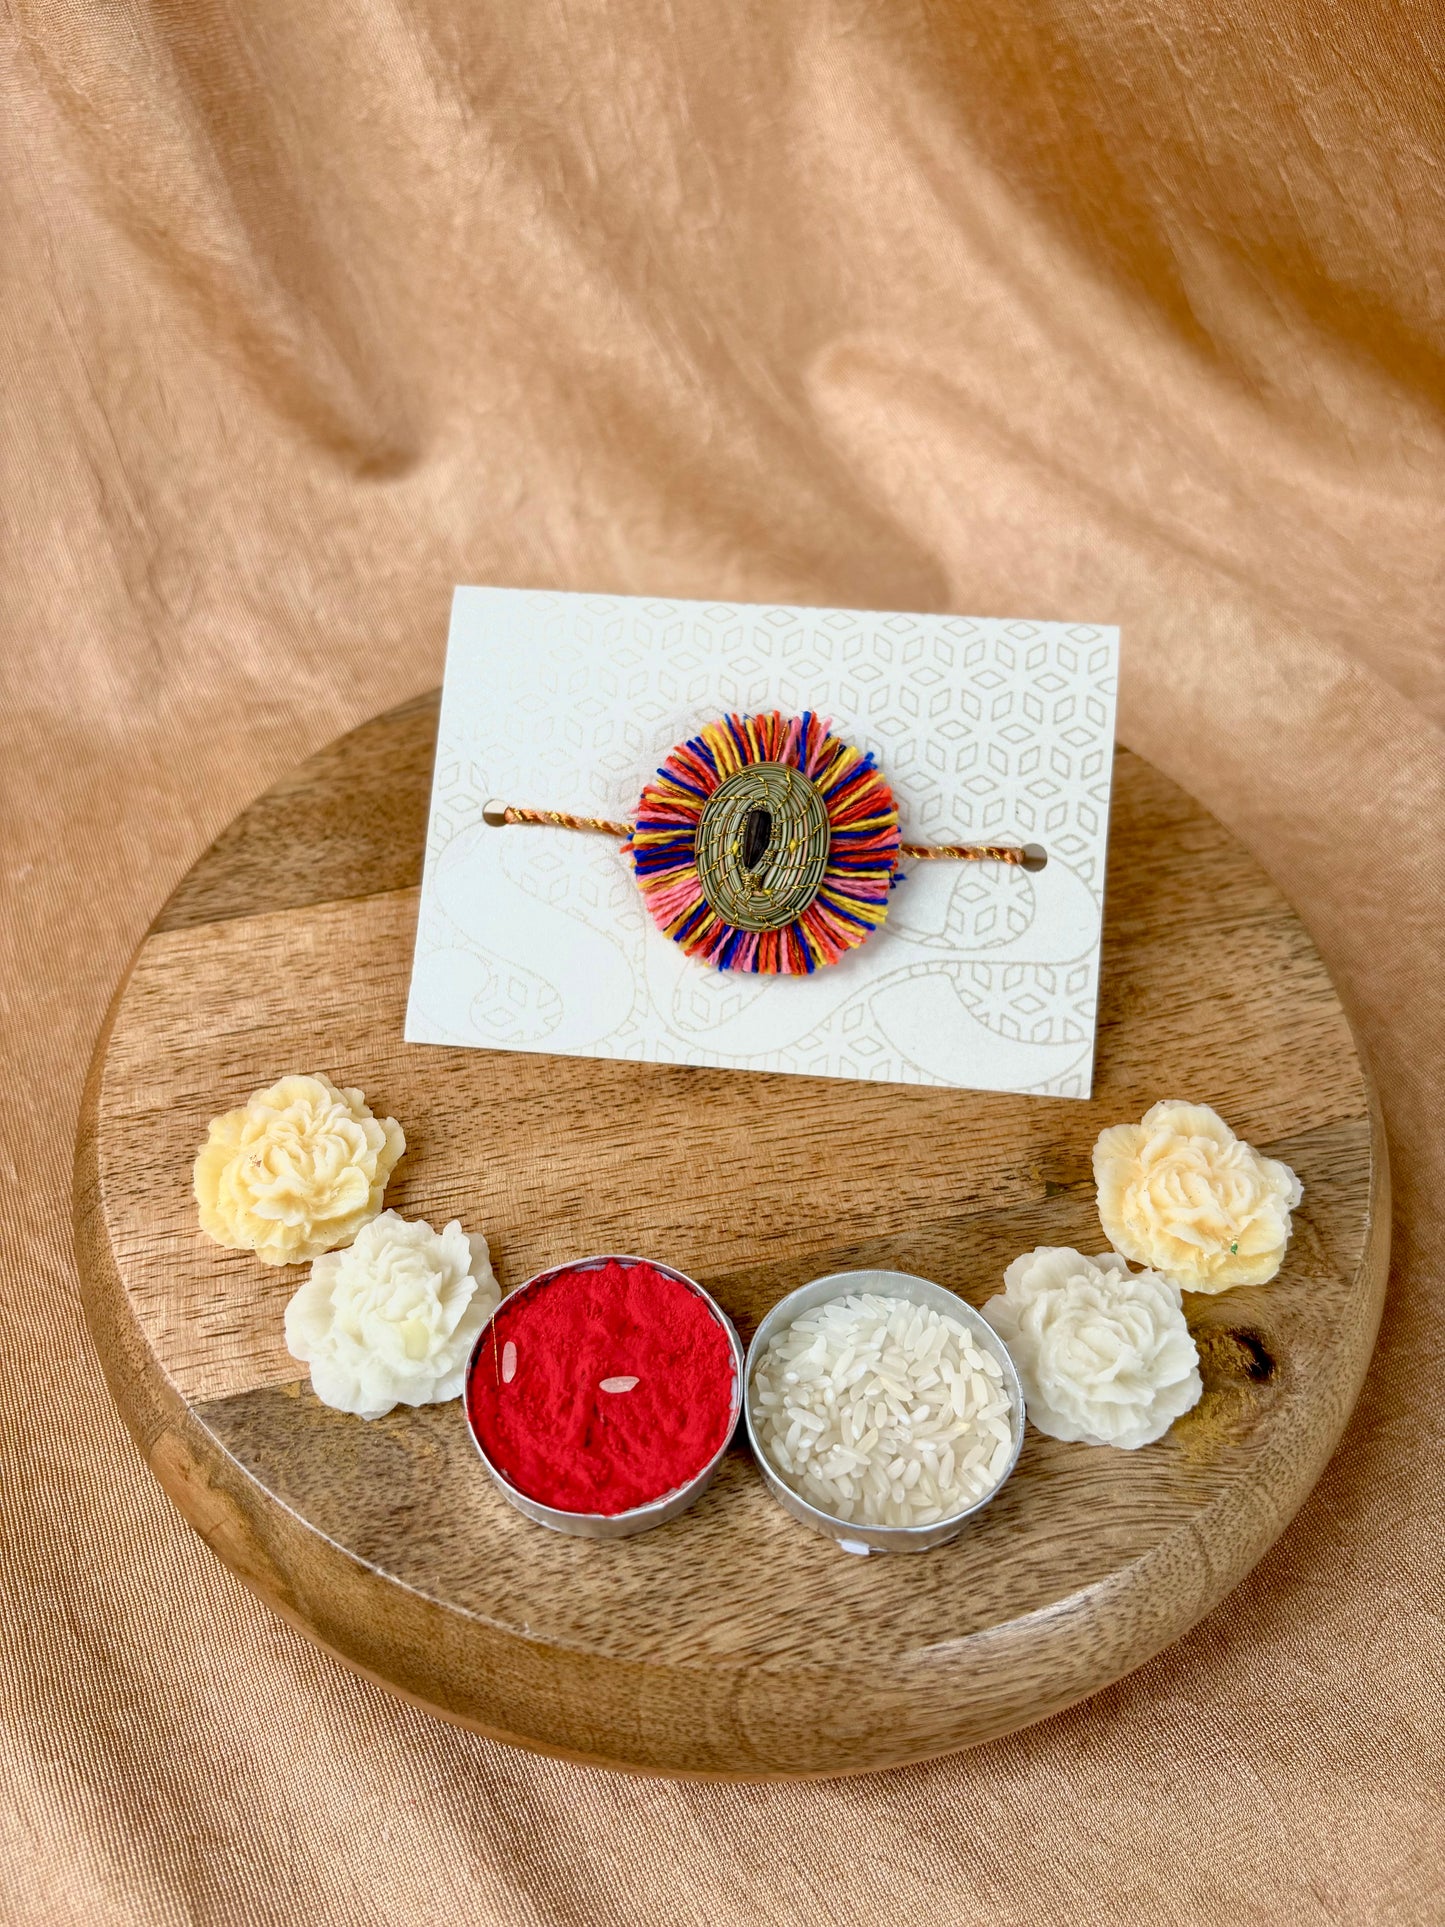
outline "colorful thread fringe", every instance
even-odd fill
[[[873,758],[831,734],[831,724],[809,711],[797,719],[774,712],[748,718],[732,715],[707,725],[698,736],[675,748],[640,796],[635,827],[626,845],[646,908],[660,929],[687,953],[722,969],[767,974],[804,974],[834,963],[883,924],[898,859],[900,838],[895,800]],[[794,921],[775,931],[752,932],[725,921],[706,899],[696,861],[697,828],[705,804],[720,784],[746,765],[767,762],[795,767],[813,782],[825,804],[831,833],[828,863],[816,897]]]

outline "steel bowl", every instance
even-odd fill
[[[952,1292],[926,1279],[884,1269],[836,1273],[815,1280],[786,1295],[761,1321],[748,1348],[744,1370],[744,1420],[748,1441],[767,1487],[779,1504],[797,1520],[834,1539],[844,1551],[860,1555],[876,1552],[926,1552],[957,1537],[970,1517],[992,1501],[1012,1474],[1022,1448],[1025,1416],[1023,1393],[1014,1366],[1002,1341],[977,1311]],[[1004,1472],[992,1489],[962,1510],[930,1524],[913,1526],[869,1526],[838,1518],[813,1505],[788,1484],[768,1458],[754,1427],[751,1394],[752,1376],[758,1360],[774,1334],[817,1305],[848,1295],[865,1292],[904,1300],[939,1311],[964,1324],[977,1344],[999,1361],[1010,1402],[1012,1449]]]
[[[713,1298],[694,1280],[667,1264],[626,1254],[603,1254],[559,1264],[537,1274],[503,1296],[479,1334],[469,1359],[463,1387],[463,1409],[469,1434],[491,1478],[505,1498],[529,1520],[558,1532],[593,1539],[621,1539],[669,1523],[688,1509],[712,1481],[737,1429],[742,1407],[744,1351],[734,1325]],[[641,1506],[615,1514],[571,1512],[542,1503],[514,1487],[490,1458],[472,1422],[470,1388],[492,1321],[523,1294],[548,1283],[565,1272],[600,1269],[612,1262],[625,1266],[644,1264],[687,1287],[703,1300],[725,1331],[734,1360],[732,1411],[722,1444],[701,1471],[679,1488]]]

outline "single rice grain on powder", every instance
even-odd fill
[[[1002,1479],[1013,1449],[1011,1402],[999,1363],[959,1320],[903,1299],[866,1293],[847,1295],[806,1311],[769,1341],[754,1370],[750,1392],[754,1430],[770,1462],[793,1489],[819,1509],[846,1522],[868,1525],[925,1526],[958,1512],[986,1496]]]

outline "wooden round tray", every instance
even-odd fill
[[[1339,1002],[1309,937],[1255,863],[1214,818],[1133,754],[1117,754],[1095,1096],[1090,1103],[419,1046],[401,1041],[437,715],[432,696],[382,716],[316,757],[247,810],[189,874],[141,945],[97,1048],[80,1129],[76,1214],[88,1316],[113,1393],[151,1469],[212,1549],[269,1604],[346,1662],[443,1716],[538,1749],[617,1766],[738,1777],[867,1771],[960,1748],[1048,1715],[1134,1668],[1190,1627],[1258,1561],[1314,1484],[1354,1406],[1380,1317],[1388,1241],[1388,1178],[1378,1111]],[[321,1407],[283,1343],[282,1308],[304,1273],[270,1270],[199,1235],[189,1186],[207,1120],[285,1072],[316,1070],[363,1089],[377,1112],[403,1121],[409,1146],[386,1201],[404,1214],[486,1230],[505,1283],[587,1251],[638,1250],[699,1277],[748,1336],[777,1296],[821,1273],[876,1264],[920,1273],[982,1304],[1012,1257],[1041,1243],[1103,1249],[1089,1164],[1096,1133],[1169,1095],[1212,1102],[1247,1138],[1296,1167],[1306,1190],[1284,1271],[1271,1285],[1186,1304],[1202,1357],[1204,1400],[1161,1443],[1133,1454],[1057,1443],[1030,1431],[1015,1478],[955,1544],[920,1557],[851,1558],[783,1514],[739,1446],[695,1509],[658,1532],[612,1544],[558,1537],[527,1523],[492,1489],[453,1403],[364,1423]]]

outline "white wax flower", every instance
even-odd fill
[[[1302,1199],[1302,1184],[1287,1164],[1265,1157],[1244,1141],[1209,1107],[1178,1102],[1155,1103],[1140,1123],[1103,1130],[1092,1154],[1101,1224],[1112,1245],[1130,1260],[1162,1272],[1184,1290],[1214,1294],[1241,1284],[1262,1285],[1278,1273],[1291,1231],[1291,1212]]]
[[[455,1219],[438,1234],[425,1220],[407,1221],[388,1210],[365,1226],[348,1249],[316,1258],[308,1279],[291,1298],[285,1313],[286,1343],[291,1355],[310,1366],[312,1387],[322,1403],[367,1419],[383,1416],[398,1404],[417,1406],[457,1398],[472,1345],[501,1297],[484,1235],[464,1233]]]
[[[251,1250],[264,1264],[300,1264],[345,1244],[381,1209],[385,1186],[405,1147],[405,1134],[394,1119],[376,1120],[359,1089],[339,1089],[325,1076],[290,1075],[252,1096],[244,1107],[214,1118],[195,1162],[193,1179],[202,1230],[227,1248]]]
[[[1058,1439],[1132,1450],[1158,1440],[1202,1395],[1197,1351],[1183,1316],[1179,1288],[1154,1271],[1132,1273],[1124,1259],[1113,1252],[1093,1259],[1071,1249],[1041,1247],[1011,1263],[1005,1274],[1005,1292],[986,1303],[981,1312],[1006,1345],[1023,1387],[1028,1418],[1042,1432]]]

